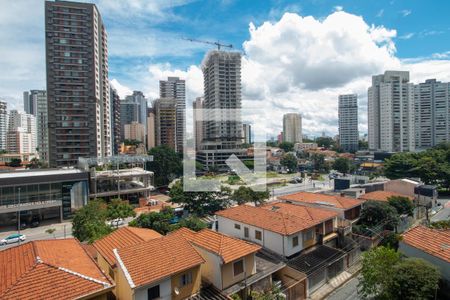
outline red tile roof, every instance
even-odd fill
[[[153,239],[161,237],[161,234],[151,229],[133,227],[125,226],[127,227],[122,227],[116,230],[110,234],[95,242],[93,245],[98,252],[111,266],[114,266],[116,262],[114,254],[113,249],[121,248],[136,244]]]
[[[99,292],[110,288],[114,285],[102,272],[93,260],[85,251],[76,239],[65,239],[63,240],[48,240],[34,241],[4,250],[0,252],[0,299],[73,299]]]
[[[130,285],[132,288],[148,284],[177,273],[194,267],[204,263],[204,260],[194,247],[184,238],[179,238],[181,236],[174,234],[169,235],[154,239],[138,244],[115,250],[117,254],[116,257],[121,267],[131,280]]]
[[[388,198],[395,196],[408,197],[412,202],[413,198],[414,197],[410,197],[410,196],[398,193],[389,191],[373,191],[375,192],[370,192],[360,196],[359,199],[365,200],[380,201],[388,201]]]
[[[332,207],[343,209],[349,209],[360,205],[364,202],[357,199],[335,195],[330,195],[315,193],[304,192],[294,193],[295,194],[285,195],[277,198],[281,200],[312,204],[321,206]]]
[[[284,203],[278,203],[274,204],[269,204],[262,207],[257,207],[246,205],[242,205],[230,208],[216,213],[217,215],[251,225],[284,235],[290,235],[312,227],[329,219],[336,217],[338,213],[329,210],[318,208],[302,206]]]
[[[450,230],[445,230],[431,229],[427,227],[423,226],[417,226],[407,231],[403,234],[403,238],[401,242],[413,247],[421,250],[448,262],[450,262]]]
[[[208,229],[204,229],[198,232],[195,232],[186,228],[180,228],[180,229],[170,234],[180,234],[194,245],[216,254],[216,255],[220,256],[224,264],[228,263],[256,252],[260,250],[261,246],[220,233]]]

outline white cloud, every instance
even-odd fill
[[[121,84],[118,80],[114,78],[114,79],[111,80],[111,85],[117,92],[117,93],[122,100],[125,96],[132,94],[132,90],[129,88]]]
[[[405,34],[401,36],[399,36],[400,39],[404,39],[406,40],[411,38],[416,34],[412,33],[409,33]]]
[[[334,10],[337,11],[343,11],[343,6],[337,5],[338,6],[334,6]]]
[[[384,9],[380,9],[376,15],[376,17],[382,17],[384,14]]]
[[[412,12],[412,11],[408,9],[405,9],[399,12],[401,13],[403,17],[405,17],[411,14]]]

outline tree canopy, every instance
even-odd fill
[[[255,191],[249,187],[244,186],[240,186],[237,190],[234,191],[231,197],[231,199],[235,201],[239,204],[243,204],[245,203],[252,202],[257,206],[263,204],[270,197],[270,193],[266,190],[267,191]]]
[[[211,192],[199,192],[183,191],[183,180],[179,180],[171,187],[169,195],[171,198],[171,202],[183,205],[186,210],[193,214],[197,216],[202,216],[214,214],[217,211],[224,209],[228,207],[230,203],[231,189],[222,186],[219,191]]]
[[[297,159],[293,154],[289,153],[287,153],[281,158],[280,163],[281,165],[286,167],[287,168],[289,173],[293,173],[297,171],[298,163]]]
[[[408,197],[398,196],[392,196],[388,198],[388,204],[396,209],[397,213],[400,215],[407,214],[405,215],[413,216],[414,206],[412,202]]]
[[[112,199],[110,203],[107,206],[107,220],[112,220],[120,218],[134,217],[136,215],[133,208],[128,202],[124,201],[123,201],[119,198],[115,198],[117,199]]]
[[[154,172],[156,186],[162,186],[167,185],[173,180],[178,177],[182,175],[183,168],[182,165],[182,161],[179,155],[171,148],[166,145],[163,145],[152,148],[149,152],[148,150],[148,155],[153,155],[153,161],[147,163],[147,169],[148,169]]]
[[[360,217],[359,224],[369,227],[384,225],[381,227],[387,228],[391,230],[397,226],[399,222],[399,216],[395,208],[386,203],[377,201],[366,201],[361,211]]]
[[[282,142],[278,145],[283,151],[287,153],[288,152],[290,152],[294,150],[294,144],[290,142],[285,141],[283,142]]]
[[[328,171],[329,167],[326,163],[325,160],[325,155],[320,153],[314,153],[310,156],[313,166],[314,170],[319,171]]]
[[[396,153],[391,158],[386,160],[384,170],[386,177],[393,179],[413,177],[419,177],[427,184],[436,184],[446,189],[450,189],[450,143],[444,143],[433,148],[417,153],[406,152],[404,153]]]
[[[337,158],[336,158],[332,166],[333,169],[341,173],[346,174],[350,171],[351,165],[351,161],[347,158],[343,157],[339,157]]]
[[[392,249],[381,246],[367,252],[362,255],[362,263],[361,276],[358,287],[358,293],[364,297],[378,299],[406,299],[410,300],[417,299],[433,299],[439,282],[440,274],[436,267],[421,259],[413,258],[402,259],[399,253]]]
[[[330,149],[336,145],[336,142],[332,139],[334,138],[328,137],[317,137],[315,141],[319,147],[323,147],[327,149]]]
[[[102,200],[90,200],[87,204],[76,212],[73,219],[72,224],[72,230],[73,236],[77,238],[81,242],[87,241],[88,243],[92,243],[96,240],[110,233],[113,229],[106,223],[107,217],[107,207],[106,203]]]

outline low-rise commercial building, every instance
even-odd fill
[[[74,210],[80,208],[87,203],[89,190],[89,173],[76,169],[50,169],[46,170],[28,170],[0,173],[0,224],[3,226],[13,225],[17,224],[17,217],[20,213],[21,222],[27,223],[35,216],[41,220],[55,218],[61,221],[70,218]]]

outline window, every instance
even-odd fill
[[[292,247],[297,247],[299,244],[299,240],[298,236],[296,236],[292,238]]]
[[[255,230],[255,239],[260,240],[262,240],[262,233],[261,231]]]
[[[181,275],[180,280],[180,285],[181,287],[192,283],[192,272],[188,272],[186,273]]]
[[[233,272],[234,276],[237,276],[243,273],[244,271],[244,264],[243,260],[240,260],[233,263]]]
[[[148,289],[148,300],[150,300],[160,298],[160,289],[159,285],[153,287]]]
[[[245,238],[249,238],[249,228],[248,227],[244,227],[244,236]]]
[[[234,228],[240,230],[241,228],[240,224],[234,224]]]

